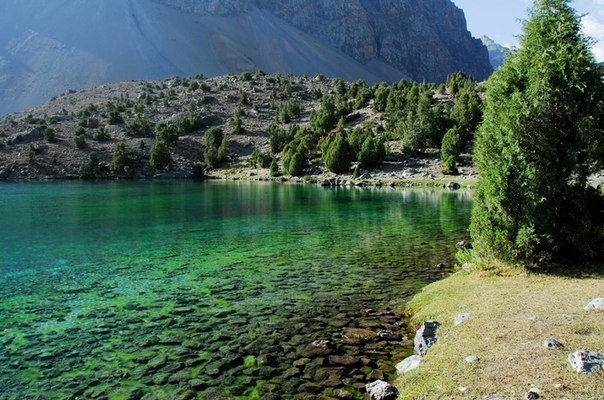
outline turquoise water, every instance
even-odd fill
[[[422,285],[444,275],[438,263],[450,266],[455,242],[466,238],[471,202],[468,193],[382,189],[349,189],[248,182],[137,182],[0,184],[0,399],[105,398],[109,399],[196,398],[293,398],[306,395],[334,396],[341,389],[359,397],[362,385],[354,380],[368,379],[369,373],[391,375],[392,354],[376,351],[379,343],[369,339],[363,344],[378,355],[369,362],[347,363],[329,356],[363,357],[369,350],[346,342],[347,328],[394,329],[395,308]],[[330,339],[330,349],[321,355],[309,354],[308,345],[318,339]],[[368,323],[368,310],[384,310],[380,317]],[[401,353],[402,339],[388,345]]]

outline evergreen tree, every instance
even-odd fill
[[[163,140],[156,140],[151,148],[150,153],[150,165],[155,169],[164,169],[168,167],[172,161],[169,147],[167,143]]]
[[[331,135],[326,138],[321,146],[322,150],[322,158],[327,169],[335,173],[344,173],[349,171],[351,162],[356,158],[353,150],[346,137],[344,129],[344,123],[343,118],[339,120],[335,136]]]
[[[456,175],[458,172],[456,167],[456,163],[460,153],[463,151],[464,141],[460,130],[456,125],[456,127],[449,129],[442,140],[441,151],[441,159],[443,163],[443,174],[449,174]]]
[[[602,72],[597,69],[588,41],[582,34],[580,18],[566,0],[536,0],[525,24],[520,47],[488,81],[483,123],[477,134],[475,149],[475,163],[481,177],[475,194],[471,225],[471,233],[478,256],[492,256],[506,260],[535,261],[571,256],[593,256],[601,254],[603,241],[602,197],[588,185],[588,175],[602,168],[604,141],[604,88]]]

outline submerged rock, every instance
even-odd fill
[[[600,369],[604,369],[604,353],[596,353],[585,350],[578,350],[574,352],[569,354],[568,360],[574,370],[578,372],[586,374],[590,374]]]
[[[429,320],[424,322],[420,328],[416,333],[414,340],[414,350],[415,354],[422,356],[426,354],[428,350],[437,340],[436,333],[441,324],[437,321],[433,320]]]
[[[373,382],[366,385],[365,387],[368,395],[371,400],[396,400],[398,396],[398,390],[392,385],[382,380],[378,380]]]

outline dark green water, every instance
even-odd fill
[[[170,182],[44,183],[0,185],[0,399],[135,399],[328,398],[343,390],[358,398],[363,381],[376,374],[391,378],[393,358],[405,354],[401,339],[388,342],[389,352],[381,350],[379,341],[368,339],[361,345],[347,339],[348,327],[367,330],[396,329],[396,306],[424,284],[444,275],[435,265],[442,262],[450,266],[455,242],[466,237],[471,202],[468,193],[379,189],[340,189],[279,184],[174,181]],[[317,355],[310,344],[317,339],[330,339],[329,350]],[[347,363],[332,355],[350,357]]]

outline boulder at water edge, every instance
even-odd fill
[[[436,332],[441,325],[438,321],[430,320],[423,323],[416,333],[414,340],[414,350],[415,354],[422,356],[426,354],[429,348],[437,341]]]
[[[574,370],[578,372],[586,374],[590,374],[600,369],[604,369],[604,354],[600,353],[596,353],[585,350],[578,350],[568,355],[568,360]]]
[[[378,380],[373,382],[366,385],[366,390],[368,395],[371,400],[396,400],[398,396],[398,390],[392,385],[382,380]]]

